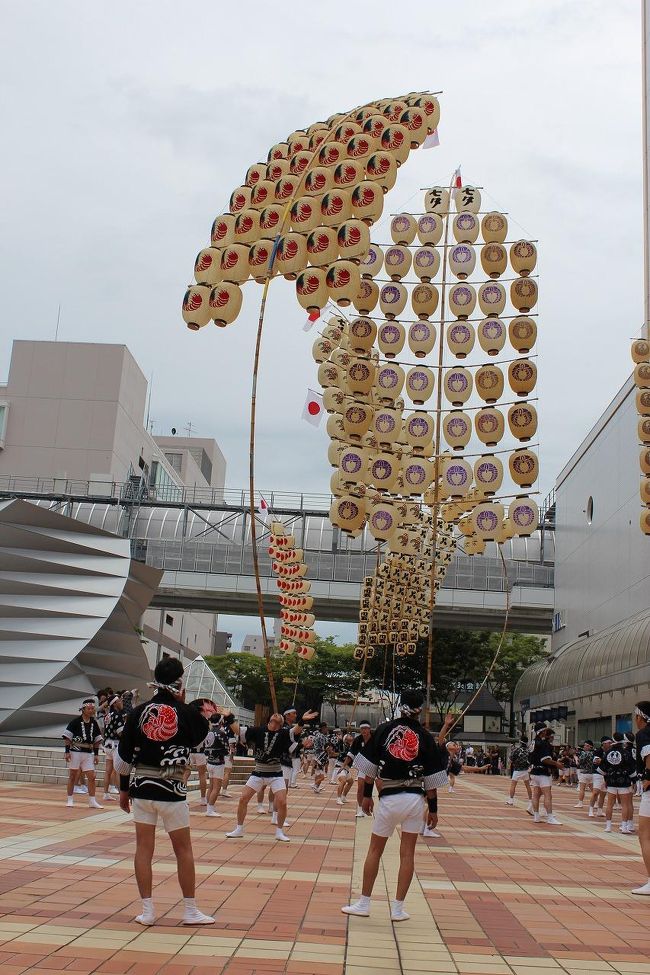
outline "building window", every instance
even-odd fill
[[[594,504],[592,495],[588,499],[586,511],[587,521],[588,524],[591,525],[593,520]]]
[[[174,618],[171,614],[166,614],[165,619],[166,624],[170,626],[174,626]]]
[[[4,402],[0,404],[0,450],[4,448],[5,442],[7,423],[9,411],[9,403]]]
[[[182,462],[182,453],[171,453],[165,452],[165,457],[171,466],[177,473],[181,474]]]
[[[616,731],[621,733],[632,732],[632,717],[630,713],[625,714],[620,714],[616,715]]]

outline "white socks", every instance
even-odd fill
[[[196,906],[195,898],[183,898],[184,906],[184,911],[183,924],[190,925],[213,924],[215,919],[202,913]]]
[[[398,921],[410,919],[410,915],[404,910],[404,901],[395,899],[391,903],[391,921]]]
[[[226,837],[237,838],[244,836],[244,829],[243,825],[238,825],[231,831],[226,833]]]
[[[277,826],[275,836],[276,840],[284,841],[285,842],[289,842],[290,838],[285,834],[282,828],[278,827]]]
[[[142,913],[135,918],[135,921],[143,925],[153,925],[155,922],[155,912],[152,898],[143,898],[142,903]]]
[[[102,809],[103,807],[98,802],[94,796],[89,798],[88,805],[91,808]]]
[[[342,912],[348,914],[366,917],[370,915],[370,910],[371,898],[368,896],[361,895],[356,902],[350,905],[346,905],[340,909]]]
[[[66,805],[69,807],[73,807],[74,805],[74,801],[73,796],[68,796]]]
[[[207,803],[206,810],[206,816],[215,817],[219,817],[222,815],[216,811],[213,805]]]

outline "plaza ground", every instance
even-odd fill
[[[332,787],[315,797],[304,781],[290,793],[292,843],[275,843],[268,816],[249,815],[244,840],[228,840],[222,834],[234,824],[235,800],[220,800],[221,819],[206,819],[193,798],[192,830],[197,869],[199,907],[216,913],[216,925],[204,929],[178,926],[182,911],[170,843],[161,832],[154,867],[154,896],[161,922],[145,930],[132,921],[140,906],[132,874],[133,828],[127,817],[111,803],[102,812],[89,810],[80,796],[74,809],[67,809],[61,787],[0,784],[0,959],[3,975],[62,973],[117,975],[276,975],[388,975],[392,973],[455,973],[489,975],[533,975],[605,973],[649,975],[650,898],[632,897],[628,890],[645,880],[636,837],[603,833],[603,820],[588,820],[585,812],[573,808],[576,791],[556,788],[556,812],[564,826],[533,825],[521,799],[513,810],[503,804],[509,780],[467,776],[460,778],[455,796],[440,795],[442,838],[418,842],[417,875],[405,904],[413,920],[392,926],[388,919],[388,891],[393,897],[397,862],[397,840],[390,841],[377,883],[371,919],[347,918],[338,909],[357,893],[371,822],[354,819],[355,804],[336,806]]]

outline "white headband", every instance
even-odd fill
[[[639,716],[645,720],[645,721],[650,722],[650,715],[647,714],[642,711],[639,707],[635,707],[635,713],[638,717]]]
[[[177,697],[182,693],[182,678],[179,678],[171,684],[165,684],[155,680],[147,683],[147,687],[155,688],[159,690],[166,691]]]
[[[415,708],[405,704],[401,703],[400,708],[401,713],[406,716],[416,716],[421,712],[422,708],[420,707]]]

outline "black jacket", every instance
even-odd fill
[[[402,792],[435,789],[447,784],[446,759],[434,738],[415,718],[401,717],[379,725],[361,752],[354,759],[354,765],[365,778],[382,780],[382,795]]]

